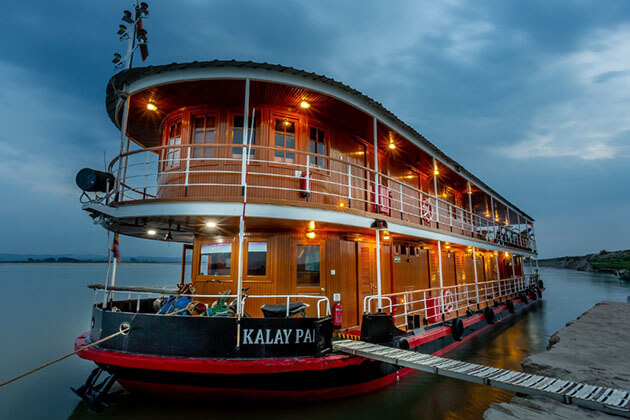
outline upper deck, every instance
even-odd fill
[[[217,215],[236,216],[241,208],[229,204],[242,202],[242,182],[244,175],[242,140],[244,130],[254,134],[247,177],[248,202],[261,206],[251,215],[270,218],[318,220],[330,223],[365,228],[364,220],[383,219],[410,235],[421,233],[435,239],[450,237],[484,243],[490,247],[511,248],[532,254],[536,252],[532,218],[489,187],[380,105],[355,90],[327,78],[285,67],[254,63],[216,61],[212,62],[131,69],[114,76],[108,87],[107,104],[111,119],[141,148],[134,150],[127,149],[112,161],[110,169],[117,177],[117,183],[107,195],[107,207],[125,207],[127,217],[149,217],[166,227],[182,221],[168,216]],[[159,212],[139,210],[146,203],[163,204]],[[243,127],[245,102],[249,116],[247,127]],[[147,110],[147,103],[157,109]],[[208,205],[201,210],[200,202]]]

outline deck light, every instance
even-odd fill
[[[438,176],[439,174],[439,172],[437,168],[435,168],[433,172],[435,176]]]
[[[213,221],[210,221],[206,222],[206,227],[210,228],[212,229],[217,227],[217,223]]]
[[[156,235],[157,231],[154,229],[148,229],[146,233],[151,236]]]
[[[445,249],[448,249],[446,250],[450,249],[450,244],[448,243],[445,244]]]
[[[309,224],[309,228],[310,230],[314,230],[316,226],[315,225],[315,221],[310,221]]]
[[[390,235],[388,231],[383,231],[383,240],[388,240],[390,239]]]
[[[393,150],[396,149],[396,146],[394,142],[392,141],[390,141],[389,146],[388,144],[389,149]]]
[[[147,109],[151,111],[157,111],[158,108],[157,107],[154,103],[150,102],[148,103],[147,104]]]
[[[505,258],[509,258],[510,257],[510,253],[509,252],[505,252],[504,255]]]
[[[300,103],[300,107],[303,109],[307,109],[310,108],[310,103],[305,100],[302,100]]]
[[[306,234],[307,238],[312,239],[314,239],[316,236],[315,232],[311,231]]]
[[[341,208],[345,207],[345,203],[342,201],[341,200],[338,204],[339,207]]]

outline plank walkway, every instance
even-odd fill
[[[409,350],[403,350],[359,341],[343,340],[334,342],[334,350],[400,366],[420,371],[491,386],[528,395],[536,395],[548,397],[562,402],[621,416],[630,418],[630,391],[626,390],[609,388],[510,370],[496,368],[439,357],[429,355]]]

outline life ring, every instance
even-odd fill
[[[461,341],[464,331],[464,325],[462,320],[458,318],[454,318],[451,324],[451,332],[453,337],[455,341]]]
[[[454,307],[453,300],[453,296],[450,290],[445,290],[443,293],[443,309],[445,314],[447,314],[453,311]]]
[[[484,315],[486,320],[488,324],[493,324],[494,322],[494,316],[495,316],[494,312],[491,307],[486,307],[484,310]]]
[[[433,217],[433,207],[428,197],[423,199],[422,198],[421,207],[421,217],[425,222],[429,223],[432,221]]]
[[[514,314],[515,312],[515,306],[512,300],[508,300],[506,303],[509,313]]]

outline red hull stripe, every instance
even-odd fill
[[[166,357],[125,353],[91,348],[78,353],[81,358],[99,363],[117,366],[150,370],[214,374],[262,374],[299,371],[332,369],[361,364],[365,359],[358,357],[343,354],[326,356],[318,358],[314,357],[234,360],[230,359],[210,359],[188,358]],[[90,333],[86,332],[77,338],[75,342],[75,349],[87,344],[86,336]]]

